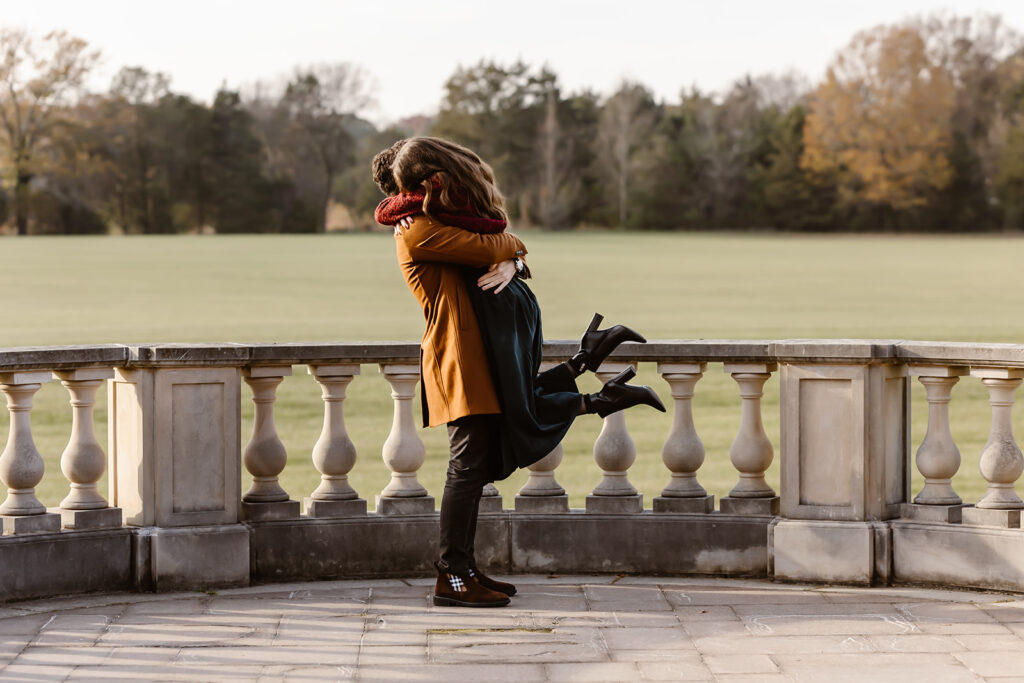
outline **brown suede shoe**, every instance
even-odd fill
[[[509,596],[515,595],[517,591],[516,586],[510,583],[498,581],[485,575],[477,568],[471,567],[469,571],[470,575],[478,581],[480,585],[493,591],[499,592]]]
[[[501,607],[509,604],[510,600],[508,596],[503,593],[491,590],[481,585],[476,578],[467,574],[463,575],[451,573],[439,567],[437,580],[433,597],[433,604],[437,606],[488,607]]]

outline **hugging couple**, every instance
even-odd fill
[[[423,309],[426,322],[420,357],[423,426],[448,426],[450,460],[440,510],[440,537],[434,605],[494,607],[508,605],[516,586],[487,577],[476,565],[474,554],[478,507],[483,487],[543,458],[559,444],[577,415],[596,414],[602,417],[641,403],[666,411],[653,388],[628,384],[636,372],[630,367],[609,380],[598,393],[580,394],[575,381],[585,370],[593,371],[623,341],[646,342],[643,336],[622,324],[598,330],[603,317],[596,313],[582,336],[579,349],[570,359],[540,374],[542,340],[540,306],[525,280],[531,277],[523,241],[506,230],[508,219],[491,167],[470,149],[440,138],[416,137],[396,142],[373,158],[373,180],[387,196],[376,209],[376,221],[394,228],[398,262],[407,285]]]

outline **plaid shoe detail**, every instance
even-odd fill
[[[448,574],[448,579],[451,586],[454,592],[466,592],[467,590],[463,581],[460,577],[452,574]]]

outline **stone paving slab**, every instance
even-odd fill
[[[9,604],[0,608],[0,681],[92,680],[427,681],[857,681],[1007,681],[1024,676],[1024,595],[906,588],[864,589],[783,584],[749,580],[596,576],[505,576],[521,589],[507,608],[474,610],[431,606],[431,579],[312,582],[259,586],[206,593],[96,595]]]

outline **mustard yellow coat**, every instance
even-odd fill
[[[426,321],[426,328],[421,345],[421,373],[424,426],[437,426],[468,415],[501,413],[500,407],[493,383],[477,320],[465,288],[462,266],[485,267],[526,253],[525,245],[514,235],[507,233],[486,235],[443,225],[425,215],[413,219],[412,225],[395,236],[399,266],[408,286],[422,307]]]

